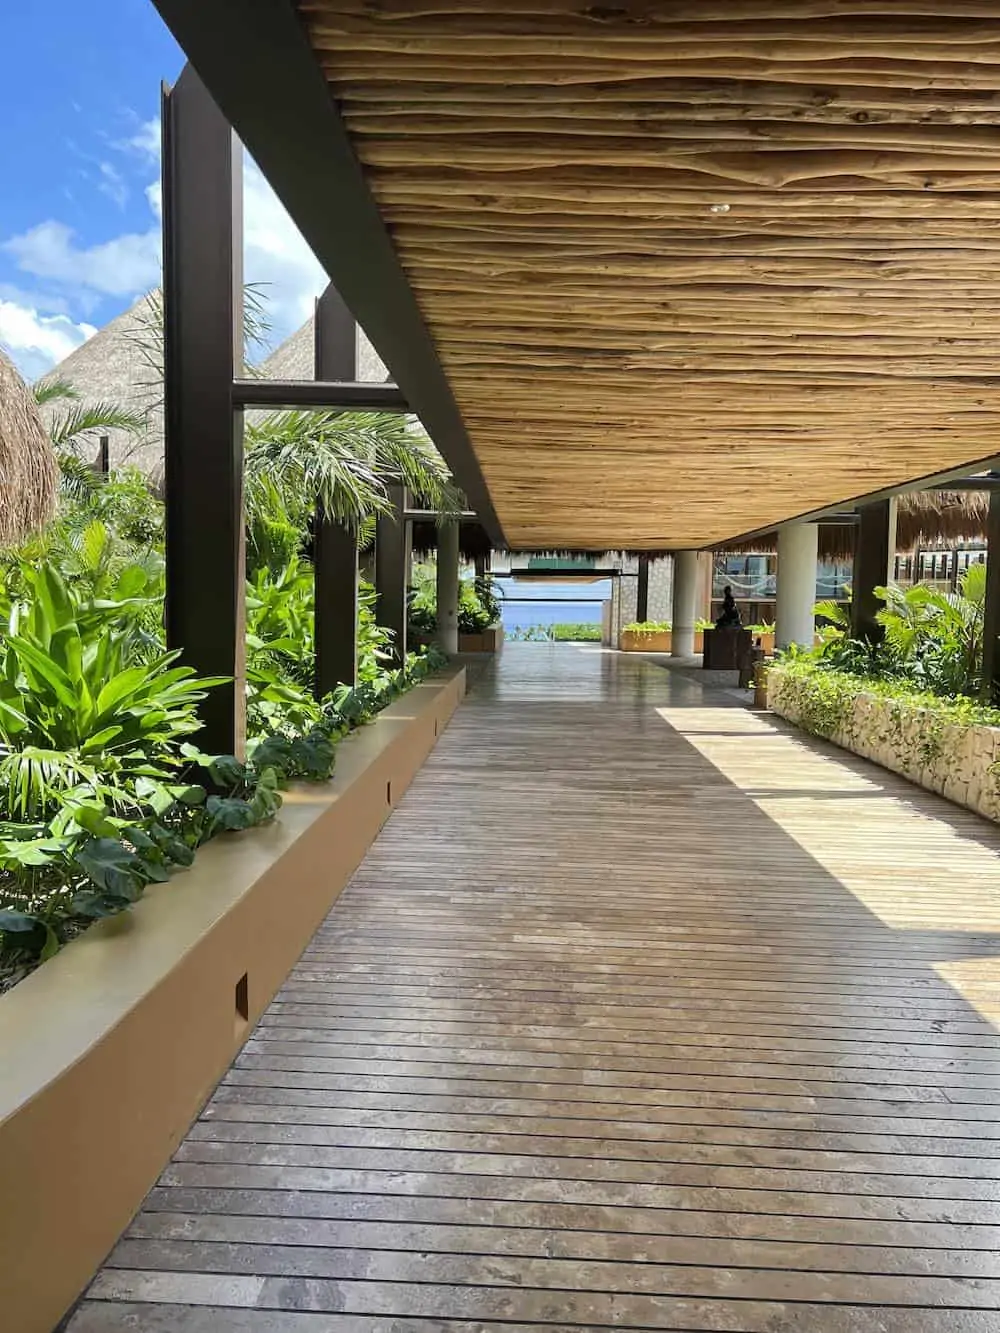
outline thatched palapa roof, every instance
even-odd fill
[[[45,375],[41,381],[66,380],[77,392],[81,407],[108,401],[144,417],[144,428],[136,435],[120,430],[108,430],[111,466],[137,465],[155,484],[162,481],[164,452],[161,353],[159,345],[159,292],[148,292]],[[258,372],[267,379],[308,380],[314,379],[314,340],[312,316],[258,365]],[[367,382],[385,382],[388,372],[360,327],[357,342],[358,379]],[[41,410],[46,420],[58,414],[60,403]]]
[[[280,344],[259,366],[259,372],[264,378],[290,380],[314,380],[314,319],[310,316],[300,327]],[[359,382],[374,383],[385,382],[389,376],[387,369],[375,351],[360,326],[357,330],[356,354],[357,358],[357,378]]]
[[[144,427],[137,435],[124,430],[108,430],[109,454],[112,467],[135,465],[157,483],[163,480],[163,412],[158,349],[156,293],[148,293],[116,317],[41,378],[41,383],[57,379],[67,381],[77,393],[79,407],[109,402],[143,417]],[[42,409],[43,418],[50,423],[65,406],[58,401]]]
[[[921,547],[944,547],[985,540],[990,495],[985,491],[928,490],[908,492],[898,498],[896,550],[908,551]]]
[[[925,490],[906,492],[898,497],[897,512],[896,550],[900,553],[921,549],[945,548],[985,541],[990,494],[984,491]],[[821,524],[819,531],[819,556],[822,561],[844,561],[852,559],[854,550],[855,526],[847,523]],[[777,548],[777,534],[771,531],[749,541],[727,543],[717,548],[723,552],[753,554],[773,554]]]
[[[17,545],[46,524],[53,515],[59,479],[59,471],[50,440],[31,391],[7,357],[0,353],[0,546],[7,547]]]

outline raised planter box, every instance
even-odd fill
[[[49,1333],[78,1295],[139,1206],[198,1112],[358,865],[464,695],[465,672],[459,667],[418,685],[340,746],[334,781],[293,787],[273,824],[215,840],[200,850],[194,865],[166,884],[153,886],[128,914],[96,924],[0,1000],[0,1323],[12,1333]]]
[[[1000,822],[1000,729],[981,724],[950,722],[934,711],[902,701],[859,691],[847,715],[825,738],[991,820]],[[814,734],[824,734],[809,723],[798,678],[772,665],[767,672],[767,705],[774,712]]]
[[[498,625],[490,628],[479,634],[460,634],[458,638],[458,653],[465,654],[496,653],[502,649],[504,638],[503,626]]]
[[[645,633],[626,629],[621,631],[619,639],[619,650],[625,652],[668,653],[672,652],[672,634],[670,630],[651,633]],[[694,639],[694,653],[703,652],[703,631],[697,630]]]

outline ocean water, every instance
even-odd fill
[[[502,621],[505,631],[510,632],[518,628],[543,627],[558,623],[589,623],[600,624],[602,602],[610,596],[610,582],[576,585],[532,584],[528,582],[501,578],[497,582],[502,608]]]
[[[553,601],[543,601],[539,599],[524,600],[504,600],[502,604],[502,622],[505,629],[509,631],[519,627],[547,626],[558,623],[595,623],[599,625],[601,621],[601,603],[563,600]]]

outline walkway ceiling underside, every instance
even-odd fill
[[[297,5],[439,355],[508,542],[523,549],[698,546],[1000,453],[1000,10],[975,0],[689,0],[590,6],[568,0],[301,0]]]

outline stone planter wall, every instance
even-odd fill
[[[901,701],[858,691],[850,712],[827,739],[993,821],[1000,821],[1000,728],[949,721],[934,711]],[[767,673],[767,704],[772,711],[817,735],[803,714],[800,680],[773,666]]]

